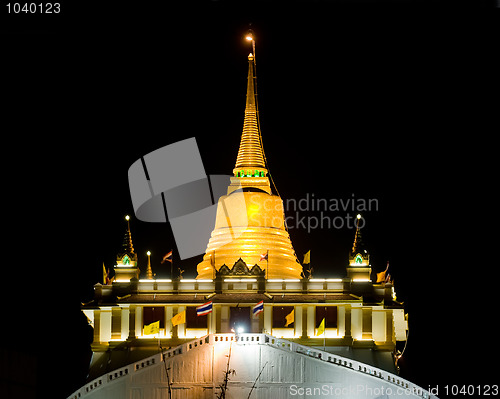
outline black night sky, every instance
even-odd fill
[[[93,285],[102,279],[102,262],[112,268],[126,228],[124,216],[130,213],[133,242],[143,268],[147,250],[152,251],[153,272],[159,277],[170,278],[170,268],[160,264],[162,255],[174,249],[174,266],[185,270],[184,277],[195,277],[199,257],[180,262],[169,224],[148,224],[134,219],[126,172],[133,162],[149,152],[185,138],[196,137],[207,174],[230,174],[235,163],[243,121],[249,46],[244,37],[250,23],[256,37],[259,104],[263,141],[269,167],[282,199],[377,199],[377,209],[361,212],[367,224],[362,231],[374,272],[382,271],[389,260],[397,294],[409,314],[410,328],[408,345],[401,363],[401,375],[425,388],[439,386],[441,398],[445,384],[495,384],[490,364],[499,354],[496,346],[495,255],[498,247],[489,215],[497,209],[493,170],[498,122],[493,119],[493,39],[480,22],[466,23],[438,8],[435,15],[416,7],[370,2],[298,5],[274,9],[225,7],[224,2],[213,2],[196,9],[170,10],[113,13],[88,18],[88,9],[78,16],[73,8],[65,22],[53,26],[38,19],[34,27],[23,26],[4,36],[3,63],[7,65],[4,113],[4,189],[8,263],[4,268],[4,302],[11,308],[3,366],[13,370],[2,383],[7,391],[24,386],[27,391],[62,399],[84,383],[90,352],[89,330],[78,306],[92,297]],[[298,225],[289,230],[299,260],[309,249],[315,277],[343,277],[355,230],[346,227],[306,229]],[[329,217],[354,217],[359,211],[350,209],[324,213]],[[14,359],[28,359],[39,371],[30,374]],[[318,211],[299,211],[301,217],[319,217]]]

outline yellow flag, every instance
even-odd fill
[[[145,326],[144,327],[144,335],[150,335],[154,334],[159,333],[160,325],[160,321],[157,321]]]
[[[294,323],[294,310],[292,310],[289,314],[285,316],[286,320],[286,322],[285,327],[286,327],[290,324]]]
[[[304,257],[303,264],[310,264],[310,249],[305,255],[304,253]]]
[[[377,273],[377,278],[376,283],[380,283],[385,281],[386,277],[386,271],[382,271],[384,272]]]
[[[107,279],[108,275],[103,261],[103,285],[107,285]]]
[[[323,318],[317,330],[317,334],[315,335],[319,336],[323,334],[324,334],[325,330],[325,318]]]
[[[171,318],[172,326],[175,326],[181,324],[186,323],[186,311],[182,311],[174,316],[175,317]]]

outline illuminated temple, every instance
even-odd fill
[[[197,279],[154,279],[149,266],[141,266],[145,273],[141,276],[128,220],[123,248],[117,256],[114,281],[106,285],[96,284],[94,299],[83,305],[82,310],[93,327],[92,359],[87,383],[69,397],[76,398],[281,398],[304,397],[320,392],[322,397],[376,398],[383,397],[430,398],[429,392],[397,376],[397,347],[406,340],[408,325],[402,304],[397,301],[392,282],[373,283],[368,250],[362,242],[360,229],[356,228],[352,248],[346,248],[346,272],[344,278],[306,278],[296,256],[285,224],[282,198],[272,193],[260,130],[256,92],[255,59],[251,53],[248,57],[248,77],[245,113],[240,145],[227,194],[219,199],[216,220],[203,260],[197,265]],[[197,316],[197,307],[211,302],[211,312]],[[185,314],[185,321],[173,326],[172,318]],[[156,322],[159,330],[149,335],[148,326]],[[254,315],[253,309],[261,302],[263,310]]]

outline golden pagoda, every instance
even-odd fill
[[[259,124],[256,90],[255,57],[251,52],[248,57],[248,70],[246,104],[243,128],[239,150],[227,194],[219,199],[215,227],[211,234],[203,260],[197,265],[198,279],[210,279],[215,277],[215,273],[224,265],[230,268],[240,259],[250,267],[257,265],[264,271],[267,279],[301,279],[302,267],[298,261],[285,225],[283,201],[278,195],[272,195]]]

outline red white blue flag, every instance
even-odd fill
[[[255,305],[252,309],[253,315],[255,316],[264,311],[263,301],[261,301]]]
[[[202,316],[212,312],[212,301],[210,301],[196,308],[197,312],[197,316]]]
[[[167,261],[172,263],[172,250],[164,256],[162,262],[160,263],[163,263]]]

